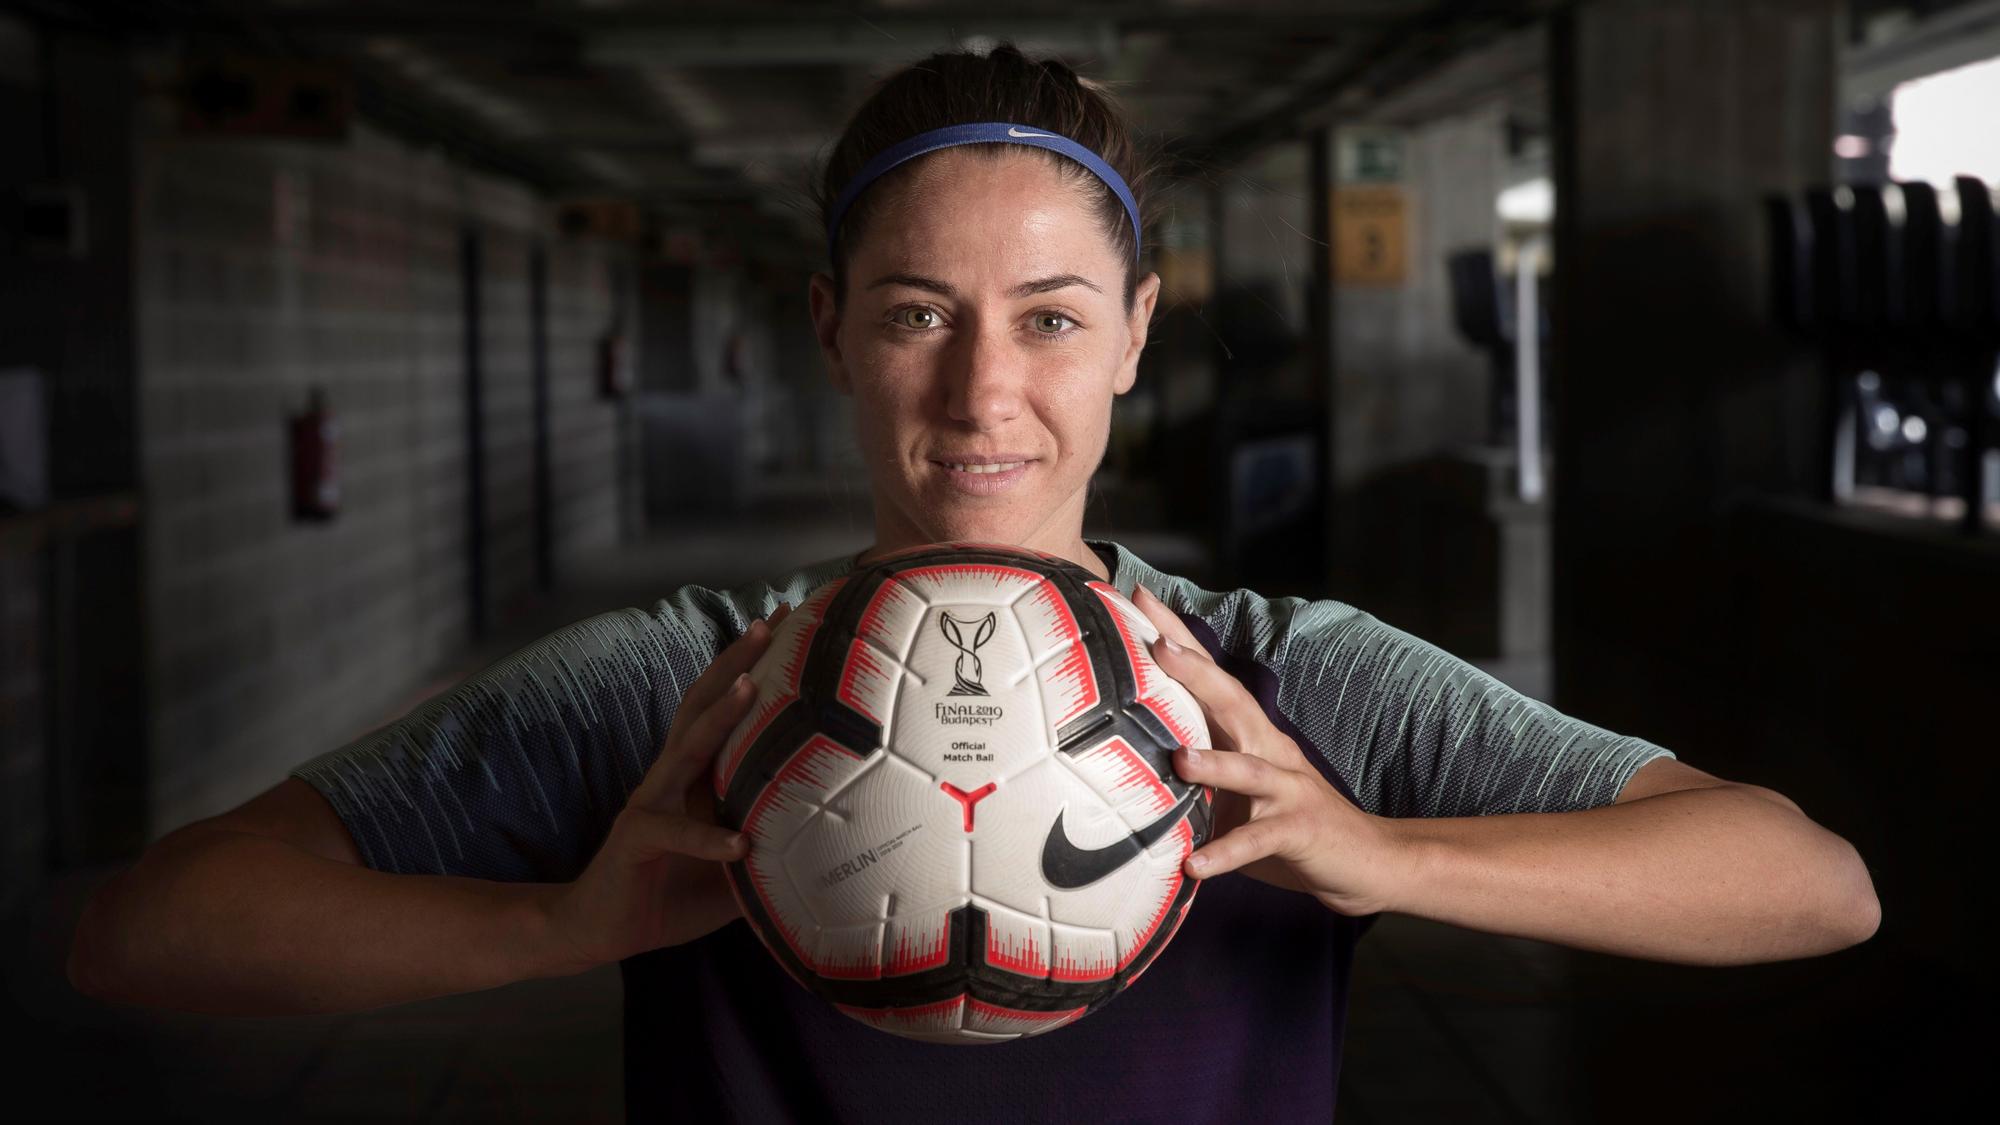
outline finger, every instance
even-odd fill
[[[1252,820],[1218,837],[1190,855],[1184,865],[1188,873],[1198,879],[1207,879],[1233,871],[1284,851],[1297,824],[1292,819],[1280,816]]]
[[[717,800],[713,792],[712,779],[705,770],[701,779],[703,783],[691,785],[687,790],[687,799],[683,808],[679,811],[703,823],[720,823]]]
[[[677,745],[670,743],[667,751],[677,756],[676,769],[686,766],[689,777],[699,772],[710,763],[731,732],[753,706],[758,694],[756,683],[746,674],[740,676],[716,703],[693,718],[681,736]]]
[[[745,674],[741,674],[719,697],[699,712],[689,712],[686,704],[676,716],[666,744],[634,798],[652,810],[680,811],[685,808],[685,794],[691,783],[708,769],[729,733],[751,708],[757,695],[755,683]]]
[[[1162,636],[1171,637],[1183,646],[1206,655],[1205,650],[1186,624],[1177,614],[1146,587],[1142,585],[1135,589],[1134,604],[1145,614]]]
[[[1204,748],[1184,748],[1175,751],[1174,766],[1176,772],[1183,780],[1250,797],[1273,798],[1281,796],[1290,782],[1285,771],[1265,760],[1248,754]]]
[[[749,840],[742,833],[711,824],[704,823],[684,815],[631,806],[621,815],[627,819],[627,840],[631,856],[642,862],[673,854],[686,855],[708,860],[733,861],[742,859],[749,854]]]
[[[768,622],[771,628],[775,631],[778,625],[782,623],[792,612],[793,606],[790,602],[780,602],[777,610],[768,617]]]
[[[1151,649],[1156,661],[1163,671],[1187,688],[1202,708],[1211,733],[1222,735],[1231,749],[1254,752],[1270,723],[1256,699],[1231,675],[1210,659],[1164,637]]]
[[[678,725],[680,712],[698,716],[728,689],[736,679],[750,669],[768,646],[771,636],[771,626],[763,619],[755,619],[737,639],[723,649],[684,694],[675,718]]]

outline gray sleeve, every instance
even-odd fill
[[[1653,758],[1675,755],[1639,737],[1618,734],[1570,717],[1513,689],[1446,651],[1339,602],[1294,602],[1280,657],[1280,706],[1349,786],[1366,812],[1393,817],[1450,817],[1507,813],[1574,811],[1612,803],[1634,772]]]
[[[456,875],[507,881],[567,882],[586,866],[627,797],[656,757],[682,693],[714,652],[677,621],[663,606],[653,614],[634,608],[597,615],[544,636],[377,730],[307,761],[290,772],[324,794],[350,831],[367,867],[388,872]]]

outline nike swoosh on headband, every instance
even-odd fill
[[[1186,817],[1202,790],[1201,785],[1191,785],[1174,808],[1154,821],[1109,845],[1093,849],[1079,849],[1068,838],[1064,830],[1063,813],[1059,812],[1046,840],[1042,855],[1042,874],[1050,884],[1061,889],[1077,889],[1105,878],[1137,857]]]
[[[1014,137],[1050,137],[1055,136],[1052,134],[1024,132],[1018,130],[1018,128],[1009,126],[1008,135]]]

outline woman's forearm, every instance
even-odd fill
[[[1867,940],[1880,917],[1867,867],[1850,844],[1795,810],[1741,785],[1676,791],[1578,812],[1392,821],[1411,861],[1395,911],[1472,928],[1620,955],[1687,964],[1734,965],[1821,955]]]
[[[106,1000],[218,1015],[259,1016],[359,1011],[575,971],[569,952],[551,945],[542,901],[549,885],[501,883],[470,878],[390,874],[320,857],[279,839],[230,831],[215,831],[163,839],[96,893],[79,922],[71,959],[71,979],[90,994]]]

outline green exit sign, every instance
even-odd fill
[[[1403,138],[1399,131],[1373,128],[1344,129],[1339,135],[1338,154],[1338,180],[1344,183],[1392,183],[1402,180]]]

